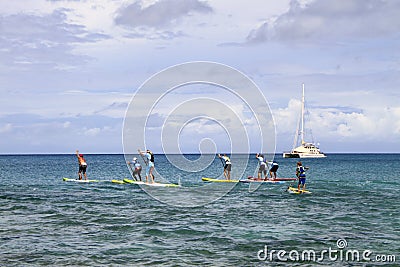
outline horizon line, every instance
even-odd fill
[[[239,155],[256,154],[260,152],[254,152],[246,153],[248,152],[238,153],[228,153],[224,152],[216,153],[196,153],[192,152],[182,153],[167,153],[154,152],[154,154],[159,155],[200,155],[204,154],[205,155],[222,154],[233,155],[231,154]],[[0,153],[0,156],[15,156],[22,155],[20,156],[27,155],[75,155],[75,153],[44,153],[38,152],[40,153]],[[324,153],[325,155],[346,154],[400,154],[400,152],[334,152],[330,153]],[[96,152],[94,153],[83,153],[81,154],[90,155],[125,155],[125,153],[112,153]],[[279,152],[277,153],[264,153],[262,154],[273,155],[279,155],[285,153],[283,152]],[[126,153],[126,155],[134,155],[139,153]]]

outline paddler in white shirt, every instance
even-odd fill
[[[219,158],[224,160],[224,175],[227,180],[230,180],[231,164],[230,158],[225,154],[222,156],[219,154],[218,155]]]
[[[264,175],[264,179],[266,180],[267,178],[266,163],[263,155],[258,153],[257,152],[256,157],[259,161],[258,179],[258,180],[262,179],[262,172]]]

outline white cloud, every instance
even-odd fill
[[[83,64],[90,59],[88,56],[78,55],[73,52],[74,46],[80,43],[89,43],[99,41],[110,37],[104,34],[88,31],[84,25],[75,24],[67,22],[67,15],[65,10],[60,9],[48,14],[36,14],[22,13],[0,16],[0,23],[2,31],[2,37],[0,40],[0,46],[9,48],[0,52],[2,59],[0,63],[6,65],[17,68],[26,69],[26,65],[29,64],[29,68],[42,68],[65,69],[71,66]]]
[[[400,140],[400,107],[387,108],[374,106],[369,106],[362,110],[358,111],[343,112],[346,108],[323,107],[313,108],[309,109],[309,116],[306,116],[306,128],[312,130],[314,140],[305,140],[308,141],[321,142],[321,144],[340,142],[351,147],[354,142],[358,143],[363,142],[366,144],[376,141],[380,142],[384,147],[387,142]],[[301,101],[291,99],[286,108],[282,108],[272,111],[277,125],[278,136],[290,136],[294,139],[294,134],[298,124],[297,118],[299,118]],[[286,142],[286,149],[291,149],[290,140],[281,140]],[[335,147],[328,147],[324,150],[335,150]],[[310,134],[310,131],[305,132]]]
[[[297,127],[300,114],[301,101],[300,101],[296,99],[291,99],[288,104],[288,106],[284,108],[280,108],[272,111],[276,125],[277,132],[280,133],[294,133],[294,132]]]
[[[68,121],[64,123],[63,126],[65,128],[69,128],[71,126],[71,122],[69,121]]]
[[[275,18],[271,18],[265,21],[248,35],[247,41],[253,43],[271,41],[313,41],[336,42],[354,40],[361,38],[376,38],[384,36],[397,34],[400,26],[400,19],[398,15],[398,11],[400,7],[400,2],[393,0],[384,1],[378,0],[325,1],[317,0],[302,4],[295,0],[292,0],[289,11]]]
[[[85,151],[92,153],[97,153],[102,152],[109,153],[122,152],[121,141],[119,137],[121,136],[122,122],[120,119],[109,119],[102,117],[92,116],[77,118],[68,118],[68,120],[58,119],[48,119],[38,116],[34,116],[27,114],[22,115],[18,115],[0,117],[0,125],[6,125],[0,128],[0,145],[2,149],[1,153],[64,153],[68,152],[73,153],[77,147]]]
[[[160,0],[145,7],[138,1],[123,7],[119,10],[115,20],[116,24],[136,28],[134,27],[145,26],[159,28],[163,28],[177,22],[181,17],[188,16],[192,13],[196,12],[201,13],[207,13],[212,12],[212,8],[205,2],[197,0]]]
[[[13,127],[11,123],[6,123],[6,124],[0,127],[0,133],[4,133],[9,132],[11,131]]]
[[[25,91],[16,93],[10,92],[4,92],[0,101],[2,108],[0,111],[0,116],[8,116],[8,115],[29,113],[31,115],[36,115],[48,119],[59,119],[73,117],[77,117],[97,115],[106,117],[122,119],[125,114],[126,108],[131,98],[130,94],[110,92],[106,93],[100,92],[95,92],[71,91],[64,93],[45,92]]]
[[[92,136],[96,136],[100,133],[101,129],[99,128],[92,128],[84,130],[84,135],[94,137]]]

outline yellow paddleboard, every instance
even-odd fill
[[[159,183],[153,182],[155,183],[147,183],[142,181],[138,181],[129,179],[124,179],[123,182],[126,183],[141,185],[149,186],[160,187],[180,187],[180,185],[176,184]]]
[[[238,180],[224,180],[220,179],[208,178],[204,177],[203,176],[202,181],[209,182],[214,182],[229,183],[236,183],[240,181]]]
[[[122,184],[126,183],[122,180],[111,180],[112,183]]]
[[[73,182],[86,183],[95,182],[99,182],[99,180],[87,180],[81,179],[83,180],[68,178],[66,178],[64,176],[63,181],[69,182]]]
[[[313,192],[306,190],[299,190],[296,188],[292,187],[288,187],[287,192],[294,194],[310,194]]]

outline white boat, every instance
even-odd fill
[[[300,129],[297,129],[294,141],[293,148],[290,152],[284,152],[283,155],[284,158],[322,158],[326,157],[326,155],[320,151],[319,147],[315,144],[312,142],[306,142],[304,139],[304,120],[305,102],[304,85],[303,83],[302,99],[301,114]],[[301,136],[301,143],[298,147],[298,137]]]

